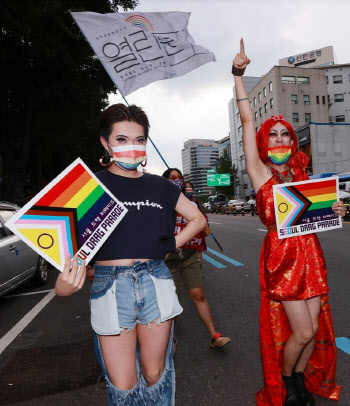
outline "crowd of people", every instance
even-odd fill
[[[209,334],[211,347],[222,347],[230,342],[230,338],[222,336],[215,327],[209,304],[204,293],[204,287],[201,254],[206,247],[205,238],[210,231],[203,207],[194,194],[193,185],[185,181],[179,169],[169,168],[162,177],[138,171],[138,166],[147,164],[146,147],[149,130],[148,118],[140,107],[117,104],[109,107],[101,114],[100,139],[105,152],[100,161],[105,168],[95,175],[121,202],[152,202],[156,204],[128,206],[127,214],[96,255],[94,267],[88,270],[88,277],[92,282],[90,305],[96,355],[106,380],[108,399],[108,405],[142,405],[171,406],[175,404],[175,373],[173,359],[174,345],[177,341],[174,329],[174,320],[182,311],[178,296],[182,282]],[[258,214],[268,231],[261,250],[259,271],[261,299],[260,322],[261,354],[265,385],[256,395],[257,406],[313,406],[315,402],[312,393],[338,400],[340,389],[335,380],[336,350],[328,293],[327,274],[323,253],[316,235],[312,234],[280,240],[277,236],[272,193],[272,185],[286,182],[308,180],[305,170],[308,158],[297,150],[297,140],[292,126],[281,116],[275,116],[267,120],[256,134],[252,112],[242,78],[246,67],[250,62],[241,39],[241,48],[234,60],[232,69],[243,131],[243,142],[246,167],[256,193]],[[57,279],[55,289],[57,295],[71,295],[82,288],[87,274],[84,262],[79,269],[77,257],[67,257],[64,270]],[[334,213],[345,215],[344,206],[340,201],[333,204]],[[277,148],[280,152],[277,161],[275,155]]]

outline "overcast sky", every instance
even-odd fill
[[[273,66],[278,64],[278,59],[322,47],[333,45],[337,63],[350,63],[349,29],[350,4],[349,0],[295,0],[291,1],[259,0],[140,0],[140,4],[135,11],[143,12],[178,11],[191,12],[189,31],[196,43],[205,47],[215,54],[217,61],[206,64],[182,77],[155,82],[130,94],[127,99],[130,104],[134,103],[144,108],[149,117],[151,125],[150,135],[170,167],[178,167],[182,170],[181,150],[185,141],[191,138],[208,138],[218,140],[229,134],[228,103],[232,96],[233,77],[230,72],[233,58],[239,49],[239,41],[242,36],[245,41],[246,53],[252,61],[245,72],[248,76],[260,76],[268,72]],[[166,167],[150,143],[148,144],[148,172],[162,175]],[[110,104],[122,101],[119,96],[111,96]]]

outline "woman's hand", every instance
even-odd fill
[[[203,230],[202,229],[201,234],[205,237],[209,236],[211,231],[209,226],[208,223],[207,223]]]
[[[346,208],[343,202],[342,201],[338,201],[334,203],[333,202],[332,209],[336,215],[341,215],[339,216],[344,217],[346,213]]]
[[[239,69],[245,69],[250,62],[251,62],[249,58],[246,55],[244,49],[244,43],[243,38],[241,38],[240,43],[240,53],[237,54],[233,61],[233,66]]]
[[[72,269],[70,270],[71,259],[71,255],[67,255],[66,259],[63,272],[59,275],[56,281],[55,288],[55,293],[59,296],[68,296],[80,290],[84,284],[86,276],[85,260],[84,260],[79,268],[78,263],[78,256],[76,255],[74,256],[72,265]]]

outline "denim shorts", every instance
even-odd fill
[[[125,329],[129,330],[134,328],[138,323],[147,324],[154,321],[163,322],[180,314],[183,310],[178,301],[173,280],[170,272],[163,260],[153,259],[144,262],[136,261],[132,266],[105,266],[95,264],[94,282],[92,283],[90,302],[92,329],[99,335],[113,335],[118,334]]]

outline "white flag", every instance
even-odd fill
[[[101,14],[90,12],[72,12],[73,17],[120,92],[125,96],[142,87],[157,80],[167,79],[183,75],[207,62],[215,61],[215,55],[204,48],[195,44],[187,29],[190,13],[176,12],[154,13],[115,13]]]

